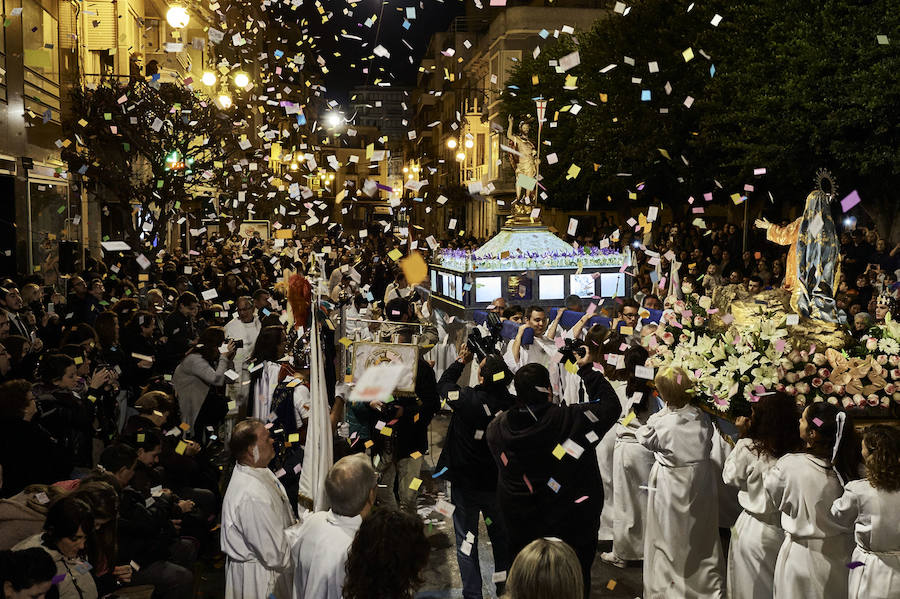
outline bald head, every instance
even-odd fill
[[[364,454],[355,454],[341,459],[333,465],[325,480],[325,491],[331,504],[331,509],[335,514],[352,517],[360,514],[366,506],[371,492],[374,488],[377,481],[377,476],[369,458]]]

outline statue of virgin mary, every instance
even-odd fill
[[[817,175],[819,187],[807,196],[803,213],[799,218],[785,226],[775,225],[764,218],[756,220],[755,226],[767,230],[767,239],[781,245],[790,245],[785,270],[784,288],[791,292],[791,305],[795,312],[805,317],[836,323],[838,319],[834,295],[840,276],[840,246],[837,228],[831,213],[830,205],[836,194],[836,188],[828,171],[820,171]],[[822,188],[824,183],[828,184],[828,191]]]

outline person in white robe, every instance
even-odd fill
[[[900,430],[884,425],[872,425],[865,430],[862,448],[862,454],[866,464],[867,479],[852,481],[845,486],[843,495],[832,504],[831,513],[845,525],[854,527],[856,545],[849,565],[849,599],[888,599],[900,597],[900,513]]]
[[[226,392],[229,400],[235,401],[237,409],[230,412],[235,413],[246,410],[245,405],[249,395],[250,375],[248,368],[248,363],[261,328],[261,324],[253,307],[252,297],[241,297],[236,300],[237,315],[225,325],[226,338],[242,341],[243,345],[237,348],[233,360],[233,367],[239,378],[226,386]]]
[[[643,560],[644,555],[644,535],[648,498],[647,488],[651,470],[655,460],[653,453],[638,442],[637,432],[648,420],[650,415],[658,411],[661,407],[648,382],[636,376],[635,366],[645,364],[649,354],[643,347],[637,346],[626,349],[624,364],[630,380],[623,381],[624,415],[614,428],[615,438],[613,457],[613,495],[612,510],[613,544],[611,552],[601,554],[601,559],[619,567],[625,567],[627,561]]]
[[[848,576],[847,565],[850,559],[853,542],[849,527],[832,515],[831,506],[843,493],[843,486],[831,460],[823,455],[833,456],[832,447],[835,443],[837,416],[844,420],[846,415],[834,406],[823,402],[809,405],[800,420],[800,435],[807,447],[807,453],[786,453],[764,476],[764,486],[768,496],[781,513],[781,526],[787,534],[778,555],[775,569],[774,588],[774,599],[842,599],[848,596]],[[852,424],[848,424],[849,432],[852,433]]]
[[[714,429],[707,414],[689,403],[691,383],[688,373],[680,368],[663,368],[654,379],[666,407],[649,417],[647,423],[636,432],[639,443],[654,453],[655,460],[648,483],[648,503],[644,550],[644,599],[683,598],[724,598],[723,561],[718,525],[717,470],[710,457]]]
[[[547,315],[543,308],[532,306],[526,310],[525,321],[519,328],[517,335],[509,345],[503,357],[510,370],[514,375],[523,365],[531,363],[537,363],[546,367],[550,373],[552,392],[554,396],[561,397],[563,393],[559,363],[554,358],[558,348],[554,341],[546,336],[548,330]],[[527,346],[522,343],[524,333],[527,328],[533,329],[534,333],[533,343]],[[563,310],[558,310],[555,322],[561,318]]]
[[[284,488],[267,465],[275,456],[273,441],[266,426],[258,419],[246,419],[236,425],[229,444],[232,454],[237,461],[223,501],[221,524],[221,549],[226,555],[226,599],[270,598],[287,599],[291,596],[293,573],[291,550],[298,529],[292,509]]]
[[[292,560],[295,566],[293,599],[341,599],[348,551],[357,531],[374,504],[376,496],[377,475],[368,457],[363,454],[356,454],[343,458],[333,465],[325,480],[325,493],[331,505],[331,510],[316,512],[306,517],[298,532],[298,539],[292,550]]]

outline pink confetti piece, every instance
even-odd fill
[[[765,167],[761,167],[763,168],[755,168],[753,174],[757,176],[766,174],[767,170]]]
[[[817,417],[813,419],[813,423],[818,427],[820,427],[823,425],[823,421]]]
[[[576,504],[579,504],[588,499],[588,497],[589,496],[585,495],[576,500],[575,501]]]
[[[858,190],[854,190],[844,198],[841,200],[841,204],[842,210],[845,213],[855,206],[861,202],[861,200],[857,191]]]
[[[781,339],[777,339],[775,343],[775,347],[776,351],[780,353],[784,351],[786,344],[785,340]]]
[[[501,451],[500,458],[504,466],[507,466],[508,464],[508,459],[503,451],[502,453]]]
[[[523,474],[523,480],[528,488],[530,493],[534,494],[533,488],[531,483],[525,474]]]

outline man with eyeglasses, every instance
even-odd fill
[[[226,338],[244,342],[242,347],[237,348],[233,361],[235,370],[239,375],[239,379],[227,385],[226,391],[229,399],[235,401],[240,411],[246,403],[250,386],[249,359],[253,352],[256,340],[261,328],[261,323],[257,315],[252,298],[247,296],[242,296],[236,300],[237,315],[225,325]]]
[[[619,314],[612,324],[612,329],[617,330],[625,337],[628,343],[641,339],[639,334],[641,326],[639,313],[640,309],[639,305],[633,298],[625,298],[619,308]]]

